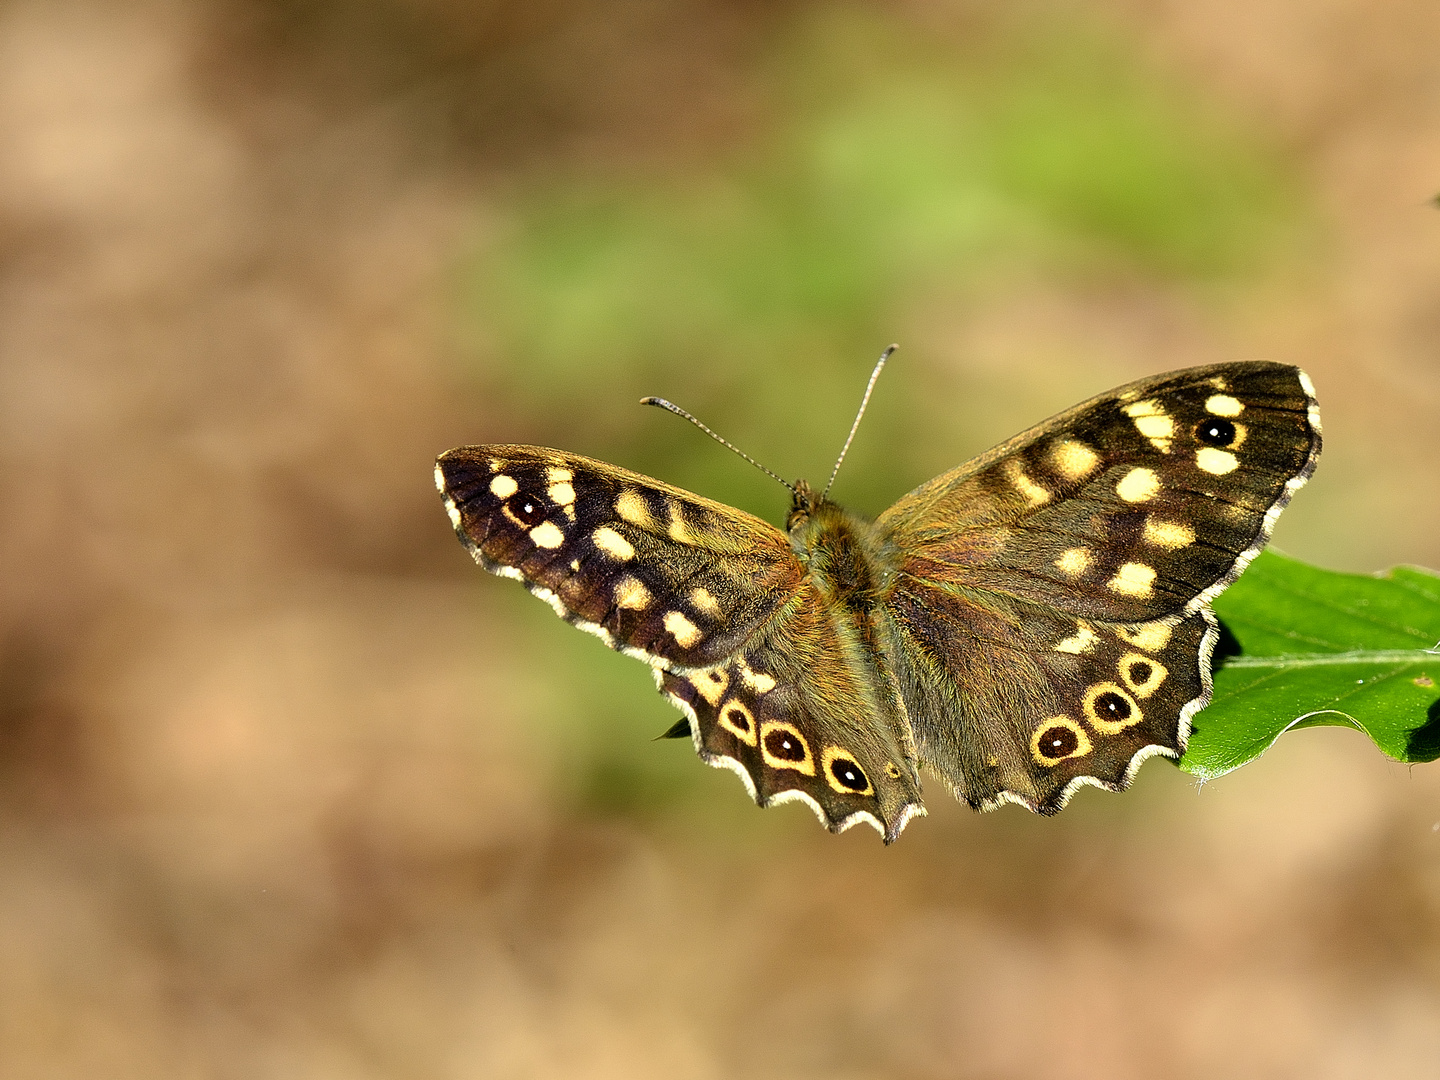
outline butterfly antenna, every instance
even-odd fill
[[[833,484],[842,463],[854,438],[867,407],[874,387],[883,368],[892,354],[898,348],[898,344],[891,344],[882,354],[877,363],[870,378],[857,414],[821,497],[822,503]]]
[[[687,411],[664,399],[652,396],[641,399],[641,404],[659,407],[675,414],[687,420],[718,442],[748,462],[780,483],[794,494],[796,488],[776,473],[764,466],[714,431]]]

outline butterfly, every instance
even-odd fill
[[[1082,784],[1121,791],[1150,755],[1181,756],[1195,715],[1211,698],[1211,656],[1220,630],[1209,605],[1266,545],[1281,510],[1314,471],[1322,443],[1314,385],[1300,368],[1269,362],[1234,362],[1177,371],[1130,383],[1071,408],[911,491],[872,521],[797,483],[783,531],[751,514],[614,465],[545,447],[497,444],[455,448],[438,457],[435,478],[457,535],[482,568],[520,581],[568,622],[651,666],[660,692],[684,714],[670,735],[689,735],[703,761],[735,771],[760,806],[801,800],[835,833],[865,821],[891,843],[923,808],[921,766],[977,810],[1014,802],[1044,814],[1057,813]]]

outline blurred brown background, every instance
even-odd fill
[[[1430,0],[935,0],[855,5],[747,0],[206,0],[122,3],[7,0],[0,7],[0,816],[0,1077],[29,1078],[876,1077],[1434,1077],[1440,1066],[1440,767],[1391,764],[1353,732],[1292,733],[1258,763],[1201,790],[1167,763],[1151,763],[1124,797],[1085,790],[1060,818],[969,813],[932,786],[931,813],[889,850],[867,829],[826,836],[803,808],[754,811],[731,775],[702,768],[686,742],[650,742],[673,718],[642,668],[564,627],[514,585],[480,574],[456,543],[430,483],[433,455],[457,442],[543,442],[640,468],[779,520],[785,493],[680,422],[633,404],[645,392],[676,398],[782,474],[824,476],[879,348],[902,341],[836,495],[871,513],[917,482],[1056,410],[1131,377],[1196,363],[1260,356],[1304,364],[1320,387],[1328,444],[1319,474],[1279,525],[1280,547],[1337,569],[1440,563],[1435,417],[1440,403],[1440,9]]]

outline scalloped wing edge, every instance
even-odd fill
[[[1052,803],[1040,803],[1012,792],[1001,792],[994,798],[975,803],[969,801],[958,788],[952,789],[955,797],[982,812],[991,811],[1006,803],[1013,803],[1044,816],[1052,816],[1062,811],[1079,788],[1090,786],[1117,793],[1124,791],[1131,785],[1140,767],[1149,758],[1159,756],[1177,760],[1182,757],[1192,732],[1194,716],[1210,703],[1213,693],[1212,657],[1219,635],[1220,622],[1209,607],[1203,607],[1200,611],[1208,627],[1200,642],[1198,665],[1202,686],[1201,693],[1182,706],[1179,717],[1178,750],[1161,744],[1149,744],[1138,749],[1128,762],[1124,773],[1118,782],[1110,782],[1094,776],[1084,775],[1074,777]],[[1134,625],[1141,626],[1168,623],[1167,618]]]
[[[700,669],[675,664],[646,651],[621,644],[604,626],[577,617],[568,610],[554,591],[529,581],[519,569],[487,559],[465,531],[459,509],[445,488],[443,471],[437,463],[435,470],[436,485],[458,538],[477,564],[491,574],[519,581],[532,595],[546,603],[566,623],[598,638],[614,651],[642,661],[653,669],[658,689],[685,717],[689,725],[692,742],[700,759],[713,767],[729,769],[738,775],[751,799],[760,807],[767,808],[789,802],[801,802],[809,806],[826,830],[837,834],[863,822],[875,828],[887,845],[894,842],[913,818],[928,814],[922,803],[908,803],[902,806],[893,831],[869,811],[858,811],[838,820],[831,819],[811,795],[796,789],[782,790],[761,801],[754,782],[745,766],[732,756],[705,751],[701,740],[698,719],[689,704],[664,690],[662,672],[681,674]]]
[[[790,802],[802,803],[810,808],[824,828],[837,835],[862,822],[875,828],[887,845],[895,842],[912,819],[928,815],[928,810],[920,803],[907,803],[902,806],[893,829],[888,828],[877,816],[868,811],[857,811],[841,819],[832,819],[816,799],[800,789],[787,789],[776,792],[767,799],[761,800],[753,778],[743,764],[733,757],[704,749],[697,715],[687,702],[665,690],[661,670],[655,670],[655,677],[658,691],[679,710],[689,723],[692,742],[700,759],[712,767],[727,769],[738,775],[751,799],[761,808],[768,808]]]

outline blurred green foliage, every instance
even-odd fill
[[[1253,130],[1149,69],[1132,41],[1093,22],[1033,29],[1017,17],[999,17],[945,34],[872,9],[833,7],[808,13],[777,36],[750,76],[765,124],[745,145],[718,147],[711,159],[660,170],[593,165],[531,177],[512,199],[513,214],[483,242],[466,274],[469,314],[478,342],[477,375],[504,406],[506,431],[482,436],[552,443],[615,461],[778,519],[786,499],[772,484],[670,417],[643,422],[629,406],[644,393],[677,399],[779,472],[824,477],[853,412],[870,362],[897,332],[898,312],[917,295],[957,304],[1025,277],[1151,276],[1199,289],[1246,279],[1293,236],[1301,201],[1280,153]],[[636,696],[613,692],[609,680],[630,663],[554,626],[539,608],[532,623],[548,669],[573,671],[575,727],[596,775],[576,786],[604,804],[628,805],[673,795],[675,744],[652,748],[634,718]],[[983,402],[948,401],[943,412],[922,389],[928,357],[904,353],[878,394],[840,486],[842,501],[874,513],[924,476],[914,434],[932,420],[953,425],[987,407]],[[656,697],[652,728],[662,731],[670,712]]]

